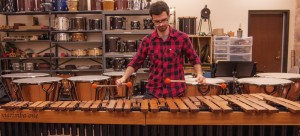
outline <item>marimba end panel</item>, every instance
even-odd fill
[[[103,111],[95,112],[73,111],[62,111],[40,110],[0,110],[0,115],[2,115],[0,118],[0,122],[25,122],[48,123],[60,123],[83,124],[121,124],[144,125],[145,123],[145,114],[141,112],[109,112]]]

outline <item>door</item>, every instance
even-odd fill
[[[248,34],[249,36],[253,36],[253,49],[252,60],[257,63],[257,72],[287,72],[287,61],[288,39],[288,29],[289,11],[249,11],[249,15]]]

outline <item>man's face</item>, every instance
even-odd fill
[[[159,15],[152,15],[152,20],[158,31],[163,32],[165,32],[167,30],[169,23],[169,17],[170,17],[165,11],[163,12]]]

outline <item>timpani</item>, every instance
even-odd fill
[[[107,76],[95,75],[87,75],[85,76],[76,76],[67,78],[67,79],[69,83],[71,98],[74,100],[86,101],[91,100],[97,100],[101,99],[101,100],[105,99],[106,95],[107,95],[106,92],[105,87],[97,88],[92,88],[92,84],[105,85],[106,85],[109,83],[110,79],[111,78]]]
[[[272,78],[256,77],[253,77],[249,78],[243,78],[237,79],[237,83],[238,83],[242,93],[250,94],[251,93],[263,93],[274,96],[286,98],[287,95],[290,90],[293,83],[292,81],[285,79]]]
[[[37,77],[35,78],[27,78],[17,79],[12,81],[13,87],[17,95],[17,100],[26,101],[36,102],[37,101],[53,101],[58,100],[58,95],[61,88],[61,84],[62,78],[56,77]]]
[[[123,86],[119,87],[111,87],[110,90],[110,94],[112,98],[120,98],[129,97],[133,95],[133,87],[129,88],[126,87],[126,86]],[[111,77],[112,81],[111,79],[110,85],[116,85],[116,80],[121,78],[123,76],[124,72],[105,72],[107,73],[103,73],[103,75]],[[133,85],[136,77],[136,73],[134,73],[125,81],[128,82],[132,82]]]
[[[294,84],[291,89],[287,95],[287,99],[294,100],[292,101],[299,100],[300,90],[300,74],[292,73],[260,73],[255,75],[258,75],[256,76],[262,77],[277,78],[281,79],[285,79],[290,80],[294,82]]]
[[[13,89],[12,85],[12,81],[16,79],[28,78],[43,77],[51,76],[47,73],[14,73],[10,74],[6,74],[1,76],[8,89],[7,95],[8,94],[11,100],[15,100],[17,97],[15,93],[16,93]]]
[[[205,78],[206,83],[198,83],[196,80],[196,78],[187,78],[185,79],[186,83],[186,90],[184,96],[204,96],[215,95],[219,95],[223,94],[224,90],[221,86],[221,84],[226,83],[225,80],[216,78]]]

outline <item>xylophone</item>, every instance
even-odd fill
[[[300,122],[299,118],[300,112],[300,104],[283,98],[271,96],[264,94],[242,94],[240,95],[199,96],[191,97],[173,98],[143,99],[137,98],[108,100],[86,101],[38,101],[33,103],[26,101],[12,101],[1,106],[0,113],[0,124],[1,135],[7,136],[22,135],[26,135],[30,136],[37,135],[101,135],[103,136],[126,135],[130,136],[135,135],[154,135],[175,135],[185,136],[202,135],[231,135],[251,135],[255,136],[260,135],[264,136],[269,135],[298,136]]]

